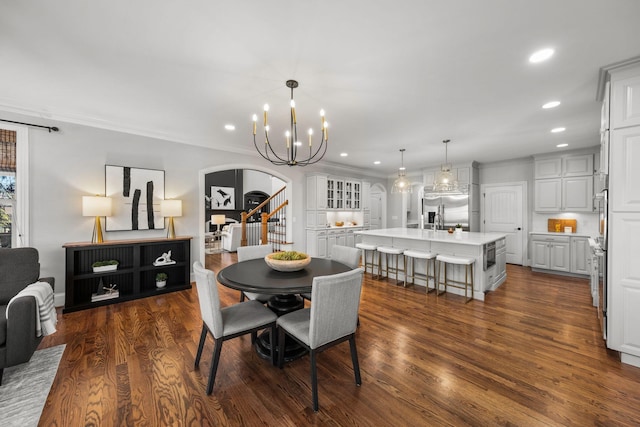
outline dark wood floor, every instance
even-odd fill
[[[320,354],[318,361],[320,412],[312,412],[308,356],[288,364],[279,371],[253,352],[248,335],[224,344],[214,395],[206,396],[205,387],[213,344],[208,338],[200,371],[193,368],[201,322],[195,289],[59,316],[58,333],[43,340],[42,347],[68,344],[39,423],[43,426],[222,425],[236,426],[259,425],[297,426],[302,425],[360,425],[364,426],[435,425],[525,425],[640,425],[640,369],[621,364],[615,352],[605,350],[595,311],[591,304],[587,281],[530,272],[528,268],[508,265],[508,279],[497,291],[488,294],[485,302],[473,301],[465,305],[462,297],[453,295],[437,298],[433,293],[426,295],[424,287],[404,288],[367,277],[364,283],[357,340],[363,385],[355,387],[347,342]],[[235,254],[209,256],[208,265],[215,270],[235,260]],[[238,301],[238,292],[219,286],[224,305]]]

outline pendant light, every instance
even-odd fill
[[[404,165],[403,160],[403,156],[405,149],[400,149],[401,155],[401,166],[398,172],[398,177],[394,182],[391,191],[393,193],[412,193],[412,187],[410,181],[406,178],[406,174]]]
[[[448,138],[442,141],[445,145],[445,163],[441,164],[440,171],[436,174],[433,186],[433,192],[438,193],[462,194],[457,179],[454,178],[452,171],[452,165],[448,161],[448,154],[447,145],[450,141]]]

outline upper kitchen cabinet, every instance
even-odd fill
[[[327,209],[327,176],[323,175],[315,175],[313,176],[308,176],[306,184],[306,210],[320,210]]]
[[[344,204],[346,210],[361,210],[362,184],[360,181],[355,181],[345,180],[345,187]]]
[[[344,209],[345,184],[344,180],[340,179],[332,178],[327,178],[327,209]]]
[[[536,179],[554,178],[558,178],[562,176],[562,158],[550,158],[548,159],[536,159],[535,164],[534,174]]]
[[[614,81],[611,91],[611,106],[610,117],[612,130],[621,128],[640,125],[640,76],[636,75],[624,76],[625,72],[621,72],[619,77]]]
[[[534,195],[535,212],[559,212],[563,211],[582,212],[593,212],[593,181],[594,153],[587,154],[574,154],[562,156],[541,158],[535,158],[535,183]]]

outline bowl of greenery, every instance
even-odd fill
[[[286,251],[282,252],[275,252],[265,256],[265,261],[273,270],[284,272],[290,272],[302,270],[310,263],[311,257],[304,253],[293,251]]]
[[[92,268],[94,273],[96,273],[116,270],[118,266],[119,262],[116,260],[107,260],[103,261],[97,261],[92,264]]]

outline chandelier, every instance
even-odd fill
[[[303,144],[298,138],[297,123],[293,90],[298,87],[298,82],[294,80],[288,80],[285,85],[291,89],[290,114],[290,129],[285,132],[285,144],[286,150],[284,154],[278,154],[274,148],[269,138],[269,129],[268,118],[269,104],[264,105],[264,124],[265,142],[263,148],[259,148],[256,138],[257,128],[257,115],[253,114],[253,131],[254,145],[256,149],[261,156],[275,165],[304,166],[316,163],[322,159],[326,153],[328,142],[328,124],[325,119],[324,109],[320,111],[321,121],[321,140],[318,146],[314,149],[312,141],[313,129],[308,129],[308,157],[306,151],[302,148]],[[299,151],[304,151],[306,158],[302,159],[298,158]]]
[[[437,193],[443,193],[458,194],[462,193],[457,180],[454,177],[452,171],[452,165],[448,161],[448,155],[447,144],[451,141],[448,139],[442,141],[445,145],[445,163],[441,165],[440,172],[436,173],[433,185],[433,191]]]
[[[412,193],[412,187],[410,181],[406,178],[406,174],[405,169],[403,162],[403,156],[405,149],[400,149],[401,155],[401,166],[398,171],[398,177],[394,182],[391,191],[393,193]]]

